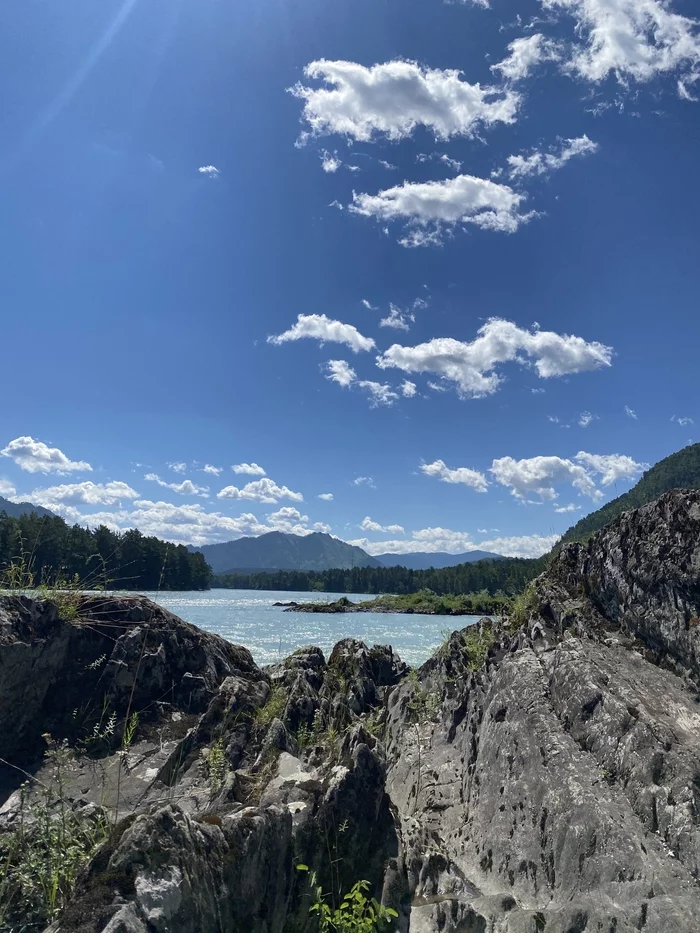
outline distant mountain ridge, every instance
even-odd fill
[[[660,461],[646,471],[632,489],[580,520],[563,535],[555,550],[563,543],[584,540],[601,529],[623,512],[638,508],[655,500],[663,494],[677,488],[692,489],[700,488],[700,442],[686,447]]]
[[[479,550],[455,554],[444,552],[427,552],[399,553],[395,554],[387,553],[376,555],[381,564],[386,567],[401,566],[411,569],[427,569],[432,568],[439,569],[455,566],[466,563],[471,563],[486,559],[501,560],[506,559],[501,555],[491,552]]]
[[[362,548],[348,544],[327,534],[315,533],[303,536],[278,532],[271,532],[255,537],[246,537],[224,543],[192,547],[188,550],[201,552],[215,573],[226,573],[241,570],[247,571],[288,570],[320,571],[331,569],[349,569],[353,567],[380,567],[380,562],[365,552]]]
[[[54,517],[56,514],[45,508],[26,502],[14,503],[0,495],[0,513],[4,512],[10,517],[16,518],[26,514],[34,513],[39,516],[45,516]]]

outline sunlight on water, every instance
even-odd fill
[[[403,660],[413,665],[423,663],[444,639],[447,632],[463,628],[479,620],[477,616],[460,617],[398,614],[312,614],[289,612],[272,604],[277,601],[331,601],[345,595],[355,602],[373,599],[368,595],[234,590],[214,590],[207,592],[198,592],[146,594],[173,613],[207,631],[218,634],[230,641],[247,647],[258,664],[268,664],[287,656],[299,647],[312,644],[320,647],[327,656],[335,643],[344,637],[355,637],[369,644],[390,644]]]

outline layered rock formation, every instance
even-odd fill
[[[75,898],[52,929],[89,933],[311,933],[307,878],[294,864],[306,863],[333,898],[361,877],[369,880],[377,897],[397,911],[396,931],[415,933],[695,933],[700,918],[700,493],[673,492],[641,510],[623,515],[584,545],[567,545],[521,601],[511,621],[457,631],[422,668],[411,673],[389,650],[346,639],[326,660],[318,648],[306,648],[262,672],[244,651],[198,631],[142,600],[103,603],[112,621],[110,649],[86,604],[73,622],[60,622],[37,602],[3,600],[0,621],[0,756],[29,763],[42,732],[53,731],[80,745],[66,712],[80,694],[108,696],[120,723],[130,710],[142,711],[133,744],[79,757],[68,792],[104,805],[104,774],[120,792],[106,803],[117,822],[78,883]],[[19,802],[15,793],[4,805],[1,825],[11,831]],[[30,699],[21,709],[22,681]]]

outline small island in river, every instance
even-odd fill
[[[508,596],[500,595],[492,596],[487,592],[453,595],[439,595],[430,590],[423,590],[417,593],[401,595],[383,594],[371,600],[354,602],[345,596],[330,602],[312,602],[302,603],[295,601],[273,603],[289,612],[300,612],[334,614],[341,613],[386,613],[448,615],[458,616],[465,615],[500,615],[510,607],[512,601]]]

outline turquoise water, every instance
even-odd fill
[[[220,635],[230,641],[247,647],[258,664],[268,664],[286,656],[297,648],[312,644],[321,647],[326,656],[335,643],[345,637],[358,637],[370,645],[377,643],[391,645],[401,658],[413,665],[423,663],[444,639],[444,632],[462,628],[478,621],[478,616],[457,617],[395,614],[314,614],[287,612],[282,608],[273,606],[274,601],[331,601],[345,595],[355,602],[374,598],[366,595],[214,589],[207,592],[197,592],[146,594],[177,615],[203,629]]]

